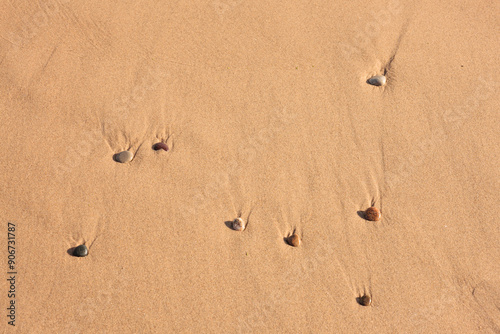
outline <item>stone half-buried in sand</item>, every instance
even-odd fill
[[[379,221],[381,218],[381,213],[379,209],[375,207],[371,207],[367,209],[364,214],[364,218],[369,221]]]

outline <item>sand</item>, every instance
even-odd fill
[[[495,1],[456,1],[452,2],[379,0],[336,3],[329,1],[86,1],[3,1],[0,7],[0,88],[2,161],[0,165],[0,213],[4,233],[0,243],[4,272],[8,279],[7,223],[15,224],[16,257],[15,298],[7,298],[10,282],[1,280],[2,332],[39,333],[500,333],[500,317],[499,140],[499,3]],[[383,218],[376,223],[365,220],[362,213],[372,205],[380,209]],[[72,257],[69,250],[84,243],[90,251],[87,257]],[[134,159],[121,165],[112,156],[127,149]],[[367,84],[368,78],[385,74],[387,83],[379,87]],[[239,216],[246,223],[244,231],[234,231],[229,224]],[[295,232],[301,237],[300,247],[290,247],[285,239]],[[15,302],[15,326],[9,325],[8,310],[11,300]],[[368,307],[357,302],[365,294],[372,299]],[[158,142],[165,142],[169,151],[151,149]]]

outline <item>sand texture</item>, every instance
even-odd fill
[[[264,1],[224,0],[194,1],[22,1],[0,1],[0,141],[3,147],[0,168],[0,244],[3,274],[0,287],[3,333],[500,333],[500,234],[498,208],[500,201],[500,33],[500,2],[479,0],[453,1]],[[16,224],[16,326],[8,325],[7,228],[9,222]],[[373,206],[381,211],[380,221],[365,220],[365,210]],[[86,244],[88,256],[71,256],[75,247]],[[381,87],[368,83],[377,74],[387,78]],[[232,228],[236,217],[243,223],[239,231]]]

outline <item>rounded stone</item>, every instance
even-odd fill
[[[386,77],[383,75],[376,75],[378,76],[374,76],[369,79],[368,78],[368,83],[375,86],[382,86],[386,84]]]
[[[244,221],[240,218],[237,218],[232,222],[232,226],[233,230],[237,231],[241,231],[245,229],[245,225]]]
[[[363,306],[370,306],[372,301],[370,296],[365,294],[365,295],[362,296],[358,298],[358,303]]]
[[[381,218],[381,214],[379,210],[375,207],[369,207],[365,212],[365,219],[371,221],[379,221]]]
[[[131,151],[123,151],[114,155],[114,160],[121,163],[125,163],[130,162],[133,158],[134,157]]]
[[[84,257],[88,255],[88,250],[86,246],[87,245],[79,245],[81,246],[77,246],[73,251],[73,256],[80,257]]]
[[[167,144],[163,142],[159,142],[159,143],[154,144],[153,149],[157,151],[160,150],[168,151],[169,149]]]
[[[288,236],[287,242],[290,246],[297,247],[299,246],[301,242],[300,237],[296,234],[294,232],[294,234],[289,237]]]

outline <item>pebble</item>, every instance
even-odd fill
[[[123,151],[114,155],[114,160],[121,163],[125,163],[130,162],[133,158],[134,157],[131,151]]]
[[[363,295],[363,296],[358,298],[358,303],[363,306],[370,306],[372,301],[370,296],[368,295]]]
[[[381,218],[381,214],[379,210],[375,207],[369,207],[365,212],[365,219],[371,221],[379,221]]]
[[[299,246],[301,242],[300,237],[296,234],[294,232],[294,234],[289,237],[288,236],[287,243],[290,245],[294,247],[298,247]]]
[[[382,86],[386,84],[386,77],[383,75],[376,75],[378,76],[374,76],[369,79],[368,78],[368,83],[375,86]]]
[[[162,142],[161,142],[154,144],[153,149],[157,151],[158,150],[164,149],[162,150],[167,151],[169,150],[169,149],[166,143]]]
[[[73,250],[73,256],[80,257],[84,257],[88,255],[88,250],[86,246],[87,245],[81,245],[77,247]]]
[[[245,229],[245,225],[244,221],[240,218],[237,218],[233,221],[232,226],[233,230],[237,231],[241,231]]]

